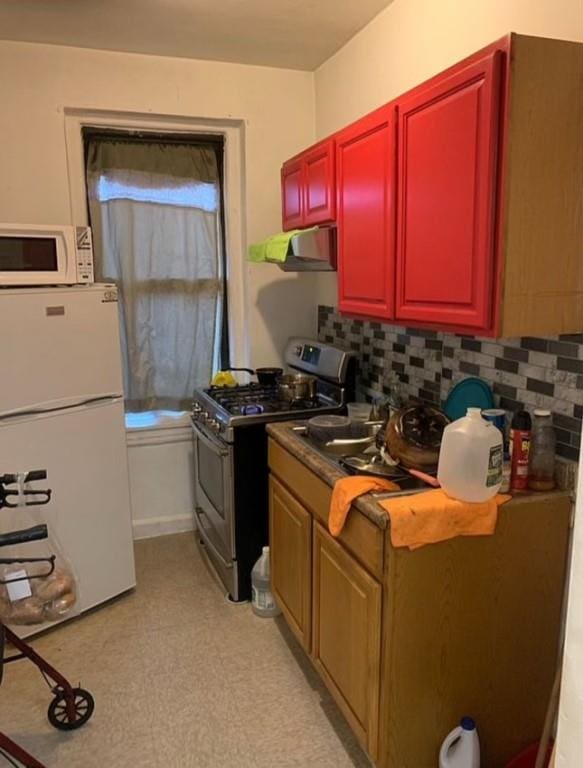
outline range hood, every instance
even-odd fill
[[[279,268],[286,272],[313,271],[336,271],[336,227],[315,227],[310,229],[296,233],[290,238],[286,260],[278,263]]]

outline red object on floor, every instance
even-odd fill
[[[535,766],[538,748],[538,742],[529,746],[507,764],[506,768],[534,768]],[[553,743],[551,742],[548,748],[546,761],[544,762],[545,768],[548,766],[552,752]]]

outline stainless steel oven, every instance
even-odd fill
[[[213,387],[195,391],[191,413],[194,439],[194,464],[196,499],[195,520],[198,539],[227,589],[232,601],[248,600],[251,594],[251,569],[268,541],[268,444],[265,426],[268,422],[308,417],[318,414],[339,412],[349,400],[354,399],[355,355],[315,340],[296,337],[289,340],[284,353],[285,363],[292,369],[317,376],[317,396],[307,400],[290,402],[281,395],[277,386],[253,384],[222,388]]]
[[[233,564],[235,553],[234,528],[234,447],[213,434],[202,424],[193,422],[194,454],[194,466],[196,497],[195,515],[198,532],[208,552],[224,581],[229,587],[231,595],[237,593],[236,574]]]

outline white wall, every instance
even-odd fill
[[[510,32],[583,41],[583,0],[437,0],[396,0],[315,72],[316,102],[316,130],[318,138],[324,136],[388,101],[482,47]]]
[[[578,768],[583,762],[583,472],[580,464],[577,493],[576,519],[573,535],[573,553],[568,600],[567,621],[557,742],[556,768]]]
[[[245,151],[245,221],[247,242],[252,242],[280,229],[279,168],[283,160],[310,144],[314,138],[314,111],[313,74],[305,72],[224,63],[120,53],[25,43],[0,42],[0,221],[35,223],[66,223],[71,221],[65,138],[64,109],[106,110],[197,119],[244,121]],[[246,269],[252,365],[274,364],[289,334],[312,334],[316,326],[316,283],[307,275],[286,277],[274,266],[247,264]]]

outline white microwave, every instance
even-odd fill
[[[93,254],[91,231],[89,227],[77,227],[70,225],[34,225],[0,224],[0,287],[45,285],[88,284],[94,282]]]

